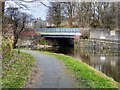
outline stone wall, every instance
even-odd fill
[[[85,48],[92,50],[96,52],[96,51],[99,52],[103,52],[103,50],[105,50],[111,52],[119,52],[119,48],[120,42],[118,41],[112,40],[108,40],[94,39],[85,39],[87,40],[83,39],[79,39],[81,40],[74,40],[74,48],[80,50],[78,49]]]

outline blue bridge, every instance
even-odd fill
[[[80,30],[80,28],[40,28],[36,31],[38,31],[42,37],[49,38],[74,38],[74,36],[77,36],[75,35],[80,36],[81,35]]]
[[[49,45],[53,45],[64,46],[68,46],[72,45],[73,47],[74,43],[74,37],[77,36],[79,37],[81,35],[80,30],[80,28],[40,28],[36,31],[40,33],[41,37],[44,37]]]

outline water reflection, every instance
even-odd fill
[[[119,71],[120,65],[120,59],[119,61],[120,56],[119,53],[112,53],[114,54],[110,53],[111,54],[105,53],[94,53],[94,54],[89,52],[85,52],[85,50],[81,50],[78,52],[75,51],[74,53],[75,57],[76,55],[80,56],[81,60],[86,63],[90,65],[100,71],[101,71],[110,77],[111,77],[115,80],[119,82],[120,82],[120,69]]]
[[[100,71],[101,71],[110,77],[111,77],[115,80],[119,82],[120,82],[120,69],[119,71],[120,65],[120,58],[119,60],[120,56],[120,53],[115,53],[104,51],[102,53],[100,52],[96,52],[92,50],[86,49],[76,50],[75,51],[73,47],[52,47],[54,48],[50,48],[44,49],[44,51],[48,51],[58,53],[62,53],[73,57],[79,60],[81,60],[86,63]]]

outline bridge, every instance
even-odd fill
[[[71,45],[73,46],[74,44],[74,37],[77,36],[79,37],[81,35],[80,30],[80,28],[40,28],[36,31],[40,33],[41,37],[44,37],[47,41],[48,43],[52,43],[52,45],[56,45],[63,46],[61,45],[65,46],[68,45],[66,46]]]
[[[80,30],[80,28],[40,28],[36,31],[38,31],[42,37],[49,38],[74,38],[74,36],[80,36],[81,35]]]

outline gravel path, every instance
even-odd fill
[[[65,73],[65,71],[59,60],[52,56],[40,53],[41,52],[33,51],[26,50],[22,50],[20,51],[26,52],[34,56],[36,60],[35,62],[37,66],[40,70],[40,77],[34,82],[36,83],[33,88],[75,88],[75,83],[74,79],[70,77],[71,76],[66,74],[68,73]]]

